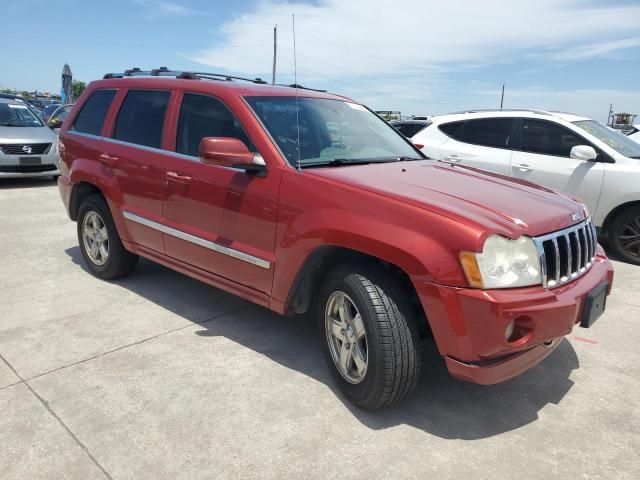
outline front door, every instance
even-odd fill
[[[592,213],[596,211],[604,179],[605,164],[601,162],[578,160],[570,158],[571,147],[578,145],[592,145],[588,141],[576,133],[563,126],[551,121],[524,118],[521,123],[520,130],[520,146],[518,151],[514,151],[511,162],[511,176],[533,182],[574,196],[582,200]]]
[[[167,153],[166,174],[168,185],[167,197],[163,209],[165,226],[164,243],[167,255],[204,270],[262,292],[270,293],[274,266],[275,236],[278,192],[281,173],[280,168],[270,168],[265,177],[257,177],[241,170],[205,164],[198,160],[198,146],[203,137],[226,137],[239,138],[252,150],[257,151],[237,119],[221,101],[208,95],[184,93],[177,120],[175,153]]]

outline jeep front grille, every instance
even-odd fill
[[[595,256],[597,241],[596,231],[590,219],[588,219],[576,225],[563,230],[533,238],[540,256],[542,271],[543,285],[552,288],[569,282],[585,273],[592,267]]]

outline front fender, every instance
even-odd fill
[[[470,226],[417,207],[364,190],[349,188],[310,176],[302,180],[303,173],[286,173],[283,179],[276,243],[276,266],[274,274],[273,298],[277,301],[284,301],[288,296],[300,268],[315,249],[327,245],[342,247],[374,257],[392,264],[403,270],[414,282],[426,282],[457,286],[466,286],[466,280],[458,259],[459,250],[473,249],[482,233]]]

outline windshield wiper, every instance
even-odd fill
[[[362,158],[357,158],[353,159],[347,158],[335,158],[326,162],[316,162],[302,163],[300,167],[318,167],[348,165],[353,165],[357,164],[360,165],[372,163],[387,163],[401,161],[423,160],[422,158],[418,158],[402,156],[395,156],[393,157],[384,157]]]

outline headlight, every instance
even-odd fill
[[[460,259],[470,285],[484,289],[518,287],[534,285],[542,283],[541,269],[539,255],[533,240],[529,237],[521,236],[515,241],[498,235],[494,235],[486,239],[482,253],[466,252],[461,252]]]

